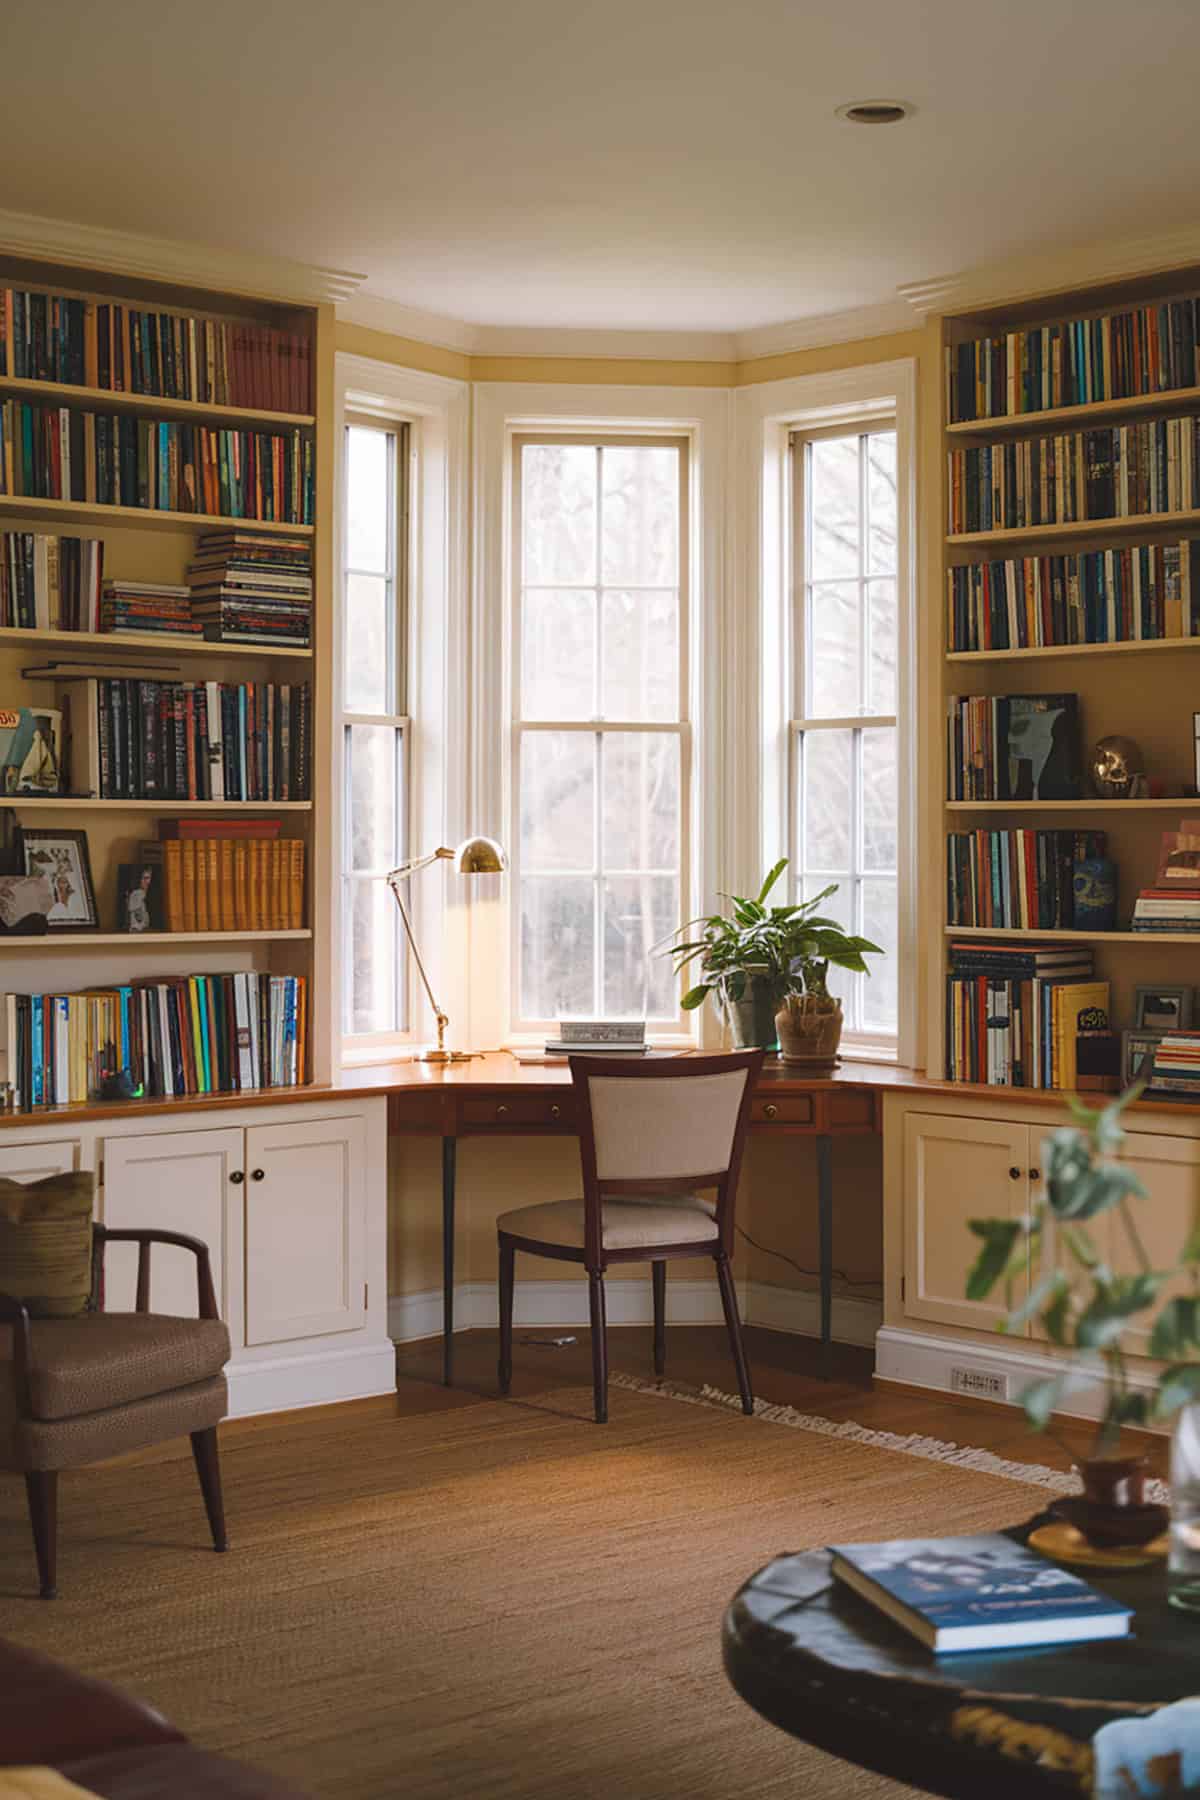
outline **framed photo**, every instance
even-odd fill
[[[1184,821],[1178,831],[1164,832],[1161,837],[1159,860],[1155,885],[1161,888],[1188,890],[1200,888],[1200,832],[1195,821]]]
[[[25,873],[44,877],[50,884],[52,899],[46,926],[50,933],[96,931],[99,923],[91,872],[86,831],[49,828],[40,830],[26,829],[22,833]]]
[[[1138,986],[1135,991],[1135,1007],[1134,1030],[1141,1033],[1163,1033],[1170,1030],[1187,1028],[1191,1022],[1192,989],[1185,987],[1150,987]]]
[[[119,930],[132,933],[162,932],[165,928],[162,888],[162,868],[148,861],[143,863],[118,865],[117,926]]]
[[[26,794],[54,795],[63,791],[63,714],[56,709],[19,707],[0,709],[0,792],[7,796]]]
[[[1155,1050],[1161,1039],[1157,1033],[1126,1029],[1122,1034],[1122,1088],[1128,1088],[1143,1071],[1149,1078]],[[1142,1068],[1148,1058],[1150,1067]]]

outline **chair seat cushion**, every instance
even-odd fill
[[[31,1323],[32,1362],[30,1384],[33,1413],[38,1420],[53,1421],[101,1411],[208,1380],[220,1374],[231,1353],[228,1332],[223,1321],[135,1313],[88,1313],[71,1319],[39,1319]],[[0,1387],[11,1388],[11,1331],[0,1332]]]
[[[652,1197],[625,1196],[619,1199],[611,1198],[602,1201],[602,1245],[605,1250],[652,1249],[656,1246],[717,1240],[718,1230],[714,1204],[698,1196],[669,1200]],[[576,1199],[532,1205],[507,1212],[496,1221],[499,1232],[562,1247],[584,1248],[584,1201]]]

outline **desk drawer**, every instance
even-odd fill
[[[546,1129],[575,1130],[575,1111],[573,1094],[568,1090],[560,1098],[525,1096],[514,1096],[498,1099],[464,1098],[461,1104],[460,1118],[463,1129]]]
[[[815,1122],[815,1103],[813,1095],[781,1095],[776,1098],[771,1097],[753,1098],[751,1105],[751,1124],[768,1125],[812,1126]]]

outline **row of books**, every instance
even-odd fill
[[[955,449],[949,452],[949,532],[967,533],[1192,510],[1200,504],[1200,450],[1200,418],[1189,415]]]
[[[207,403],[302,413],[311,412],[311,345],[308,337],[241,320],[223,320],[93,301],[28,289],[0,288],[0,375]]]
[[[1052,948],[969,943],[952,944],[946,986],[947,1080],[993,1086],[1074,1090],[1078,1083],[1081,1036],[1109,1040],[1110,984],[1092,979],[1092,954],[1086,947]]]
[[[172,978],[74,994],[8,994],[5,998],[7,1066],[19,1110],[84,1102],[99,1097],[105,1078],[126,1072],[146,1096],[170,1098],[293,1086],[303,1082],[306,1063],[307,990],[305,977],[242,972]]]
[[[301,800],[310,799],[311,688],[306,684],[177,682],[101,677],[71,683],[73,790],[111,799],[159,799],[244,801]]]
[[[104,545],[100,539],[16,531],[0,531],[0,628],[96,631],[99,627],[103,574]]]
[[[101,598],[99,628],[101,632],[117,634],[131,632],[170,635],[200,636],[201,626],[191,618],[190,589],[184,586],[159,582],[138,582],[113,579],[104,583]]]
[[[1077,799],[1081,792],[1078,696],[1070,693],[1049,695],[949,696],[946,703],[947,798],[952,801],[1008,801]]]
[[[1142,933],[1186,932],[1200,934],[1200,888],[1180,890],[1159,886],[1141,889],[1135,902],[1131,924],[1132,931]]]
[[[0,408],[0,494],[165,511],[310,524],[313,518],[314,471],[312,435],[298,429],[274,433],[165,421],[8,400]]]
[[[947,839],[947,922],[953,926],[994,929],[1053,930],[1075,928],[1074,882],[1077,863],[1105,854],[1105,833],[1022,829],[952,832]]]
[[[948,641],[951,651],[980,651],[1200,637],[1200,539],[1131,546],[1087,553],[1039,556],[967,564],[948,570]]]
[[[303,927],[305,867],[305,842],[254,833],[232,832],[220,835],[170,837],[161,844],[164,870],[165,926],[168,931],[222,931],[297,930]]]
[[[307,539],[234,531],[207,532],[199,538],[196,557],[189,569],[191,618],[208,639],[230,642],[273,644],[283,647],[305,647],[310,643],[313,587],[311,544]]]
[[[1194,1103],[1200,1099],[1200,1033],[1190,1029],[1166,1031],[1155,1046],[1149,1075],[1148,1088],[1158,1098]]]
[[[1041,410],[1158,393],[1200,384],[1200,298],[1188,296],[1090,318],[1079,318],[978,338],[946,349],[948,419],[954,422],[1019,415]]]

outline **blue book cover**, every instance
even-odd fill
[[[44,1039],[43,1032],[43,997],[35,994],[31,999],[31,1099],[34,1106],[43,1104],[46,1099],[43,1074]]]
[[[1126,1635],[1132,1610],[1093,1588],[1072,1573],[1000,1534],[831,1546],[834,1574],[938,1652],[1031,1646]]]

